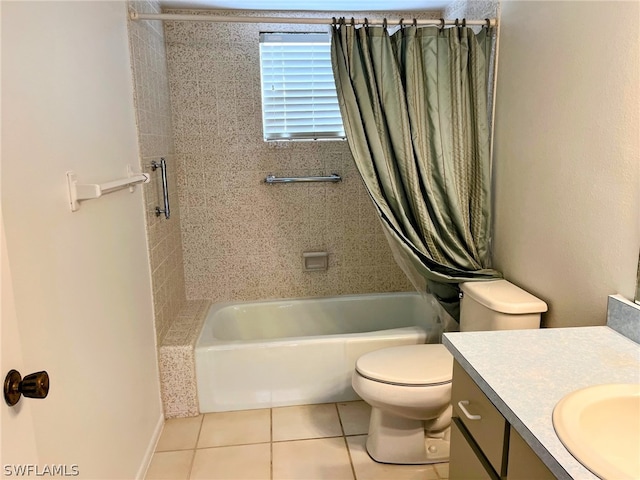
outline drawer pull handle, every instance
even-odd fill
[[[469,412],[465,406],[469,405],[469,401],[465,400],[463,400],[458,402],[458,406],[460,409],[465,415],[469,420],[481,420],[481,416],[479,415],[474,415]]]

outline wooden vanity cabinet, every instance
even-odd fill
[[[512,426],[510,432],[508,459],[507,480],[529,480],[533,479],[540,480],[554,480],[556,477],[535,453]]]
[[[452,392],[453,415],[451,433],[449,480],[528,480],[532,478],[543,480],[556,478],[500,413],[458,362],[454,362]]]
[[[465,480],[473,478],[489,478],[498,479],[506,476],[507,457],[506,453],[509,434],[509,426],[504,418],[471,378],[458,363],[454,361],[452,391],[453,419],[452,423],[458,431],[454,437],[452,426],[452,434],[450,460],[450,480]],[[484,471],[479,471],[475,473],[468,471],[471,464],[468,455],[469,449],[476,455],[478,464],[482,466]]]

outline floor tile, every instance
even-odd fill
[[[273,480],[354,480],[347,449],[343,437],[337,438],[327,438],[273,443]]]
[[[198,442],[197,448],[202,448],[270,442],[271,438],[271,422],[269,409],[251,410],[213,413],[205,414]]]
[[[193,449],[196,445],[202,421],[202,415],[195,417],[169,419],[165,421],[164,427],[156,448],[157,452],[167,451]]]
[[[357,480],[438,480],[438,476],[433,465],[396,465],[384,464],[376,462],[369,456],[365,449],[366,435],[346,437]]]
[[[345,435],[356,435],[367,434],[368,432],[369,421],[371,412],[371,408],[365,401],[357,401],[353,402],[346,402],[337,404],[340,418]]]
[[[274,408],[272,411],[272,419],[273,441],[281,441],[301,439],[322,438],[326,437],[341,436],[342,433],[335,404],[319,404],[317,405],[310,405]]]
[[[215,413],[188,418],[167,420],[146,476],[145,480],[205,480],[270,480],[342,480],[447,480],[449,475],[449,463],[413,466],[380,464],[370,459],[365,447],[370,412],[370,408],[364,401],[349,402]]]
[[[194,454],[194,450],[181,450],[183,451],[159,452],[154,454],[151,461],[145,477],[146,480],[188,480],[189,474]]]
[[[271,443],[246,445],[200,449],[196,450],[190,480],[269,480],[271,465]]]

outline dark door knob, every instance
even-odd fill
[[[20,399],[22,395],[31,398],[45,398],[49,390],[49,377],[46,371],[37,372],[28,375],[22,380],[20,373],[15,370],[10,370],[6,377],[4,384],[4,395],[6,403],[10,406],[15,405]]]

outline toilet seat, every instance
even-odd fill
[[[423,344],[421,345],[408,345],[386,348],[368,353],[360,357],[356,363],[356,372],[363,377],[376,382],[402,386],[411,386],[415,387],[446,384],[452,382],[453,357],[442,344]]]

